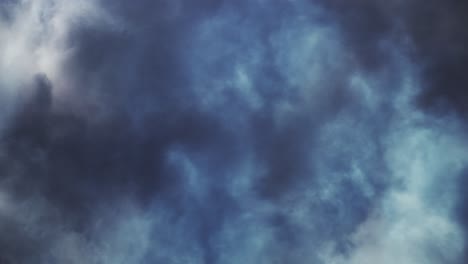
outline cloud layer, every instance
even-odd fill
[[[466,135],[467,101],[465,70],[468,39],[464,32],[466,4],[461,1],[331,1],[226,1],[206,0],[194,2],[173,1],[41,0],[0,0],[0,220],[0,263],[334,263],[338,264],[395,263],[465,263],[467,259],[468,200],[463,187],[467,180],[468,142]]]

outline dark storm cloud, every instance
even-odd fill
[[[0,261],[8,263],[286,263],[375,263],[376,256],[397,256],[400,263],[437,263],[437,259],[427,262],[428,248],[436,246],[435,255],[448,261],[458,260],[459,234],[450,217],[452,178],[438,191],[448,199],[429,205],[433,184],[438,181],[442,170],[453,176],[466,161],[462,157],[464,144],[458,141],[459,131],[447,120],[447,124],[432,123],[409,103],[420,87],[411,60],[424,64],[420,98],[429,109],[441,100],[453,101],[453,109],[464,111],[456,89],[440,95],[437,83],[453,76],[447,70],[452,61],[446,52],[431,47],[436,43],[421,27],[426,19],[418,20],[419,12],[433,9],[444,22],[445,16],[430,5],[419,11],[416,1],[405,3],[373,1],[283,1],[274,3],[263,1],[84,1],[71,9],[65,1],[20,2],[8,8],[0,32],[11,39],[12,45],[1,43],[0,85],[11,104],[1,120],[0,171]],[[460,223],[465,226],[464,195],[458,208]],[[456,16],[448,34],[458,35]],[[448,1],[446,10],[458,14],[453,1]],[[446,247],[437,247],[448,237],[455,238]],[[409,233],[403,241],[393,233]],[[432,232],[426,232],[433,223],[440,227]],[[400,245],[411,248],[413,255],[402,249]],[[408,51],[407,36],[413,49]]]
[[[456,111],[464,118],[466,119],[468,95],[467,89],[468,81],[465,72],[468,65],[467,46],[468,48],[468,35],[465,28],[467,22],[466,13],[468,10],[468,4],[464,1],[451,0],[442,2],[434,1],[425,1],[424,3],[417,1],[412,5],[409,14],[407,14],[406,22],[407,30],[410,32],[415,48],[414,52],[421,63],[423,73],[426,78],[425,86],[424,90],[419,99],[419,103],[425,108],[440,113],[445,113],[448,111]]]
[[[413,1],[405,18],[405,26],[410,35],[414,45],[413,55],[420,64],[423,77],[422,91],[416,99],[416,103],[423,109],[433,114],[439,119],[454,114],[462,119],[461,124],[465,127],[468,114],[468,79],[466,74],[468,67],[468,34],[466,30],[468,6],[467,1]],[[468,226],[466,219],[467,195],[465,190],[459,187],[457,191],[459,197],[458,206],[455,210],[459,221],[463,227],[466,240],[468,231]],[[466,184],[466,172],[459,175],[459,186]],[[465,245],[464,254],[465,263],[467,249]]]
[[[386,64],[387,49],[381,45],[382,39],[391,37],[403,43],[408,54],[418,66],[422,80],[418,95],[414,99],[415,105],[439,118],[443,119],[454,114],[462,119],[460,124],[465,127],[468,110],[468,81],[466,73],[468,66],[468,37],[466,29],[468,6],[466,1],[449,0],[451,1],[359,1],[351,3],[347,1],[324,1],[323,6],[339,14],[338,19],[341,28],[350,43],[358,53],[361,60],[365,65],[376,66]],[[459,199],[457,212],[459,220],[467,233],[466,212],[466,192],[460,188],[457,195]],[[459,182],[462,187],[466,177],[461,174]]]
[[[138,204],[150,206],[155,198],[167,204],[167,210],[182,215],[189,214],[198,230],[196,235],[205,251],[206,263],[212,261],[210,241],[211,230],[219,228],[223,218],[229,215],[224,208],[233,206],[228,197],[221,200],[223,186],[215,183],[233,165],[236,137],[209,113],[198,109],[192,100],[180,55],[185,33],[199,12],[205,12],[202,6],[182,6],[179,14],[167,17],[167,2],[156,3],[151,0],[134,5],[123,1],[106,4],[113,16],[124,24],[124,28],[110,28],[80,24],[73,27],[67,37],[67,46],[75,52],[65,65],[65,74],[69,74],[71,83],[77,87],[78,100],[55,100],[52,95],[61,87],[52,87],[51,81],[44,75],[38,75],[28,87],[33,93],[23,100],[2,138],[2,177],[9,182],[9,188],[15,201],[34,199],[36,194],[46,199],[48,206],[60,212],[59,225],[65,225],[78,232],[86,234],[94,222],[97,205],[105,202],[120,201],[121,197],[130,196],[135,198]],[[210,204],[189,203],[186,199],[177,166],[168,162],[168,154],[173,147],[198,156],[208,157],[211,180],[207,182],[214,195],[207,198]],[[2,243],[9,243],[9,247],[2,247],[2,255],[8,262],[21,261],[20,255],[31,255],[31,260],[49,256],[47,250],[40,249],[37,239],[44,239],[43,247],[50,248],[54,242],[51,233],[59,232],[54,226],[42,225],[45,236],[39,238],[28,232],[16,232],[17,227],[4,229],[10,236],[2,236]],[[98,118],[83,116],[82,111],[73,107],[94,105]],[[207,3],[206,8],[212,8],[213,3]]]
[[[374,70],[387,63],[389,58],[388,47],[385,47],[384,41],[392,38],[397,28],[398,13],[392,13],[394,5],[391,1],[373,1],[363,0],[353,1],[333,0],[331,1],[318,1],[324,8],[332,13],[343,34],[346,38],[350,46],[357,52],[359,61],[368,70]]]
[[[97,124],[90,124],[86,119],[66,110],[58,110],[52,109],[51,85],[44,75],[36,79],[35,92],[18,113],[4,138],[8,159],[4,161],[3,169],[15,166],[17,161],[24,172],[24,177],[19,180],[22,187],[44,188],[54,202],[63,203],[63,208],[73,213],[96,199],[103,198],[108,194],[130,191],[145,196],[167,189],[177,181],[176,176],[165,169],[165,153],[171,145],[180,145],[188,150],[209,151],[222,145],[223,149],[216,150],[220,155],[229,150],[229,143],[219,124],[208,115],[189,109],[178,113],[179,109],[166,109],[161,113],[148,113],[143,116],[137,128],[133,127],[128,113],[117,111]]]
[[[386,62],[388,51],[382,43],[384,39],[392,38],[403,43],[407,51],[420,66],[424,81],[421,93],[416,103],[425,109],[441,114],[447,113],[447,111],[457,111],[461,116],[466,117],[467,94],[466,90],[467,82],[465,73],[468,61],[466,48],[468,44],[468,38],[465,28],[467,21],[466,14],[468,6],[465,1],[452,0],[446,1],[365,1],[334,1],[318,1],[326,8],[337,14],[336,18],[342,30],[350,44],[357,51],[362,62],[371,68]]]

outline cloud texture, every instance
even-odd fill
[[[0,263],[126,263],[166,263],[221,264],[236,263],[341,264],[394,263],[463,264],[468,260],[468,198],[464,188],[468,181],[467,93],[468,36],[465,32],[467,4],[457,0],[440,1],[294,0],[286,1],[244,0],[239,1],[99,0],[0,0]]]

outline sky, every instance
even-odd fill
[[[416,264],[463,264],[468,262],[468,73],[468,2],[461,0],[199,0],[0,0],[0,264],[148,264]]]

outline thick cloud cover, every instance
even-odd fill
[[[326,0],[256,1],[82,0],[2,0],[0,10],[0,263],[334,263],[338,264],[395,263],[466,263],[468,256],[468,197],[464,190],[468,177],[467,99],[468,37],[465,30],[467,5],[464,1],[365,1]]]

